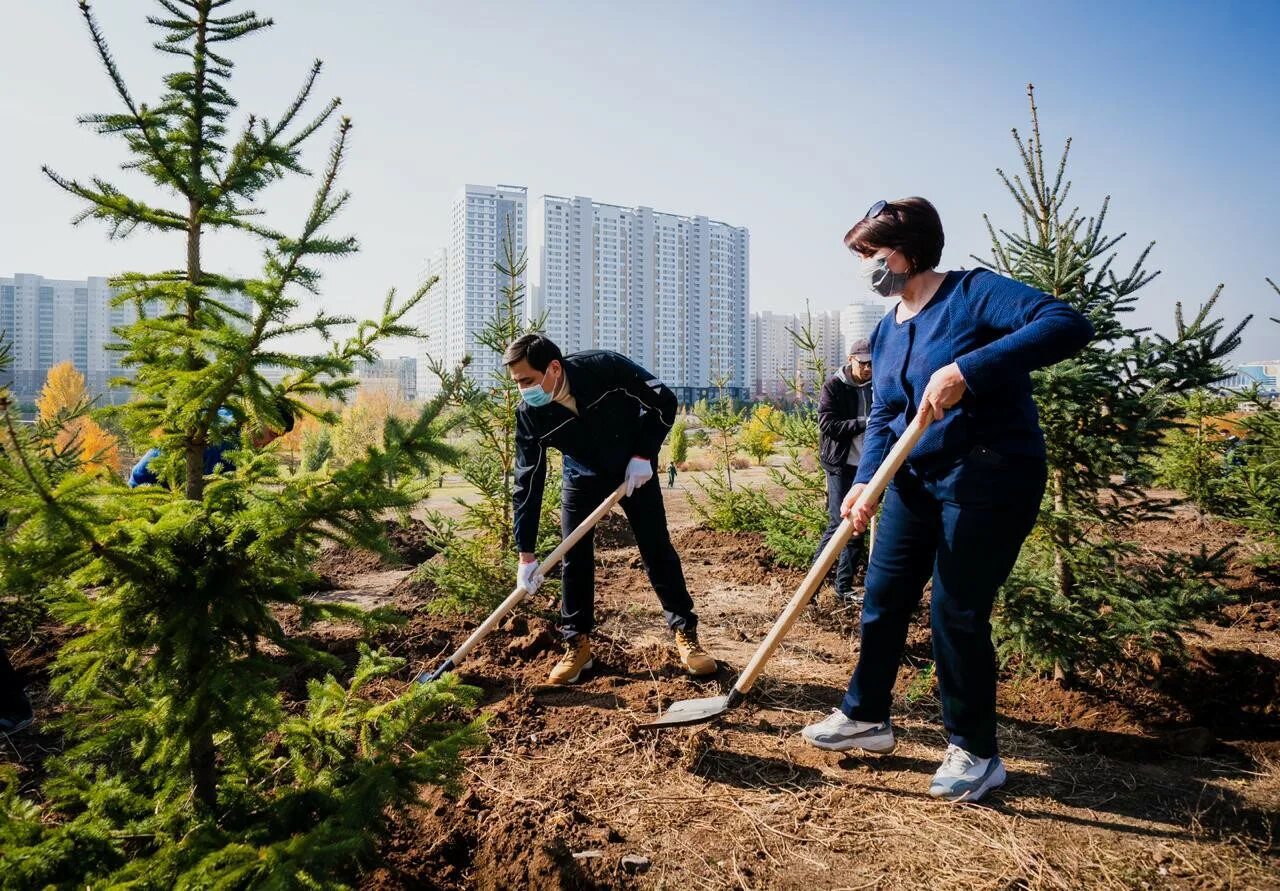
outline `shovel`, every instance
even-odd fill
[[[518,585],[511,593],[434,672],[420,674],[416,680],[420,683],[438,680],[447,672],[456,668],[473,648],[488,636],[504,617],[523,601],[529,594],[525,587]],[[627,494],[625,481],[553,550],[538,567],[536,575],[545,577],[561,560],[568,551],[602,519]]]
[[[640,726],[655,728],[696,724],[713,720],[740,703],[753,686],[766,663],[815,594],[852,534],[853,528],[851,520],[845,517],[793,596],[727,695],[687,700],[674,703],[654,721]],[[854,507],[877,501],[927,428],[932,417],[931,413],[919,413],[885,458],[860,496]]]

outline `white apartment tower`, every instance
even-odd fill
[[[477,382],[487,382],[499,371],[500,355],[477,342],[477,336],[492,318],[501,299],[505,282],[494,266],[505,258],[504,241],[510,235],[513,255],[518,259],[527,248],[527,189],[522,186],[503,185],[491,186],[468,184],[461,189],[451,208],[448,246],[429,257],[427,272],[441,278],[423,301],[418,323],[429,338],[421,348],[418,365],[419,393],[430,396],[439,390],[439,380],[428,369],[432,358],[449,369],[455,368],[467,355],[473,358],[466,375]]]
[[[107,277],[90,277],[84,280],[49,279],[35,274],[19,273],[10,278],[0,278],[0,337],[12,347],[12,366],[0,374],[0,385],[10,386],[19,402],[33,401],[43,388],[48,371],[55,365],[69,360],[84,377],[87,393],[103,403],[121,403],[130,396],[126,388],[110,388],[108,383],[128,371],[122,368],[120,351],[107,348],[120,340],[113,329],[133,323],[136,317],[132,302],[113,307],[114,292]],[[219,300],[247,313],[254,304],[244,295],[212,292]]]
[[[422,283],[434,278],[435,282],[427,292],[419,306],[418,328],[428,337],[417,341],[416,372],[418,376],[416,390],[418,394],[433,395],[439,392],[441,384],[437,371],[433,366],[433,361],[438,360],[443,364],[446,326],[447,293],[446,274],[448,249],[441,248],[427,257],[421,275]]]
[[[845,356],[855,341],[862,339],[869,339],[876,326],[887,312],[891,304],[887,302],[853,301],[841,313],[841,331]]]
[[[753,366],[752,394],[759,397],[777,400],[797,399],[796,384],[800,384],[806,394],[813,395],[822,383],[811,364],[815,358],[820,361],[823,374],[829,376],[843,364],[848,349],[842,336],[842,313],[837,311],[811,312],[801,315],[764,311],[751,314]],[[816,349],[816,356],[811,356],[799,346],[792,332],[802,333],[807,327]]]
[[[546,333],[567,353],[587,349],[609,349],[621,352],[655,373],[687,402],[706,394],[721,378],[741,397],[750,389],[748,336],[749,270],[749,231],[700,216],[690,217],[595,202],[586,196],[570,198],[548,195],[543,198],[544,237],[540,260],[541,278],[530,310],[532,316],[546,315]]]
[[[112,326],[126,323],[127,307],[111,308],[112,292],[105,277],[94,277],[84,280],[55,280],[32,274],[19,273],[11,278],[0,278],[0,334],[12,347],[12,365],[0,382],[9,384],[20,401],[35,399],[51,366],[70,360],[86,379],[86,388],[92,395],[106,393],[108,380],[119,371],[118,354],[106,350],[106,344],[116,339],[112,333]]]

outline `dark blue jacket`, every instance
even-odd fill
[[[230,471],[234,469],[232,462],[224,456],[225,452],[237,448],[238,444],[233,437],[219,443],[207,446],[204,452],[204,475],[211,475],[219,469]],[[127,484],[131,488],[146,484],[158,484],[160,480],[150,466],[152,461],[161,454],[159,448],[153,448],[146,452],[132,469]],[[219,412],[219,424],[224,427],[234,424],[234,416],[228,408],[221,408]]]
[[[564,358],[565,375],[579,415],[556,402],[536,408],[524,403],[517,409],[515,478],[513,506],[515,540],[519,551],[534,552],[546,475],[546,448],[556,448],[564,455],[563,476],[566,487],[586,478],[601,478],[610,486],[620,483],[630,458],[638,456],[656,462],[661,445],[675,418],[677,400],[673,392],[647,370],[617,352],[597,350],[572,354]]]
[[[934,297],[916,316],[902,323],[896,321],[896,308],[881,320],[872,336],[874,400],[855,483],[867,483],[888,451],[918,411],[919,400],[933,372],[955,361],[968,385],[964,397],[938,421],[933,422],[907,460],[910,467],[925,473],[943,468],[982,446],[1003,456],[1045,459],[1045,445],[1032,395],[1031,371],[1061,361],[1082,349],[1094,335],[1093,327],[1086,318],[1067,304],[1016,281],[986,270],[948,272]]]

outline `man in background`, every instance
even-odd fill
[[[829,522],[818,549],[819,555],[840,524],[842,501],[852,485],[862,453],[865,430],[872,403],[872,370],[870,344],[867,339],[859,339],[851,345],[846,364],[824,384],[819,401],[820,459],[826,478]],[[857,571],[866,559],[865,536],[852,536],[840,556],[836,567],[835,584],[837,605],[857,605],[861,599],[854,590],[853,581]]]

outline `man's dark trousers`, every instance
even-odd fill
[[[857,466],[845,465],[838,471],[825,470],[826,476],[829,521],[814,558],[814,563],[826,546],[842,521],[841,510],[844,497],[852,486]],[[851,537],[848,543],[841,553],[836,568],[836,591],[843,593],[851,592],[856,571],[865,559],[865,537],[860,534]]]
[[[921,598],[924,585],[932,574],[931,630],[944,722],[950,742],[984,759],[996,755],[996,663],[990,618],[995,596],[1010,573],[1024,541],[1036,521],[1047,473],[1042,459],[1006,459],[980,448],[951,467],[926,477],[904,469],[885,492],[875,547],[869,560],[859,659],[841,708],[849,719],[879,723],[889,718],[893,687],[905,645],[911,614]]]
[[[654,477],[619,502],[632,528],[643,563],[671,628],[696,632],[697,620],[682,570],[680,559],[670,540],[662,494],[655,467]],[[594,624],[594,530],[585,535],[565,556],[562,566],[562,633],[567,637],[592,631]],[[619,481],[593,476],[566,474],[562,489],[562,533],[567,535],[610,495]]]

